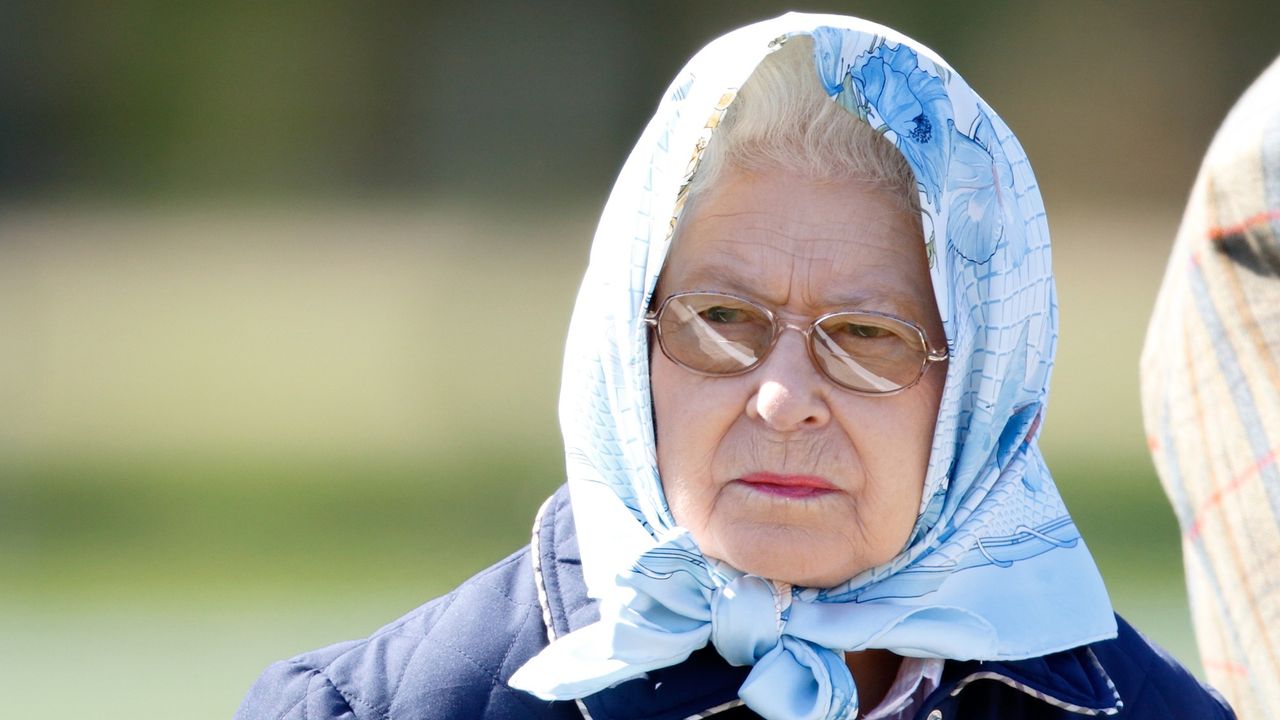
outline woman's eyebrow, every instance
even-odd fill
[[[922,313],[924,309],[908,294],[876,284],[862,287],[855,291],[842,292],[838,290],[826,298],[803,297],[802,301],[822,312],[841,309],[864,309],[890,313],[906,319],[919,320],[913,316]],[[712,266],[695,268],[681,279],[680,287],[669,289],[672,292],[709,291],[724,292],[767,303],[774,302],[767,288],[761,288],[757,281],[749,279],[721,267]]]

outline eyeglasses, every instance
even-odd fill
[[[837,311],[820,316],[805,328],[779,320],[772,311],[750,300],[722,293],[686,292],[668,296],[657,310],[647,313],[643,321],[655,328],[661,351],[674,363],[697,374],[709,376],[735,376],[751,371],[765,360],[784,330],[793,329],[804,335],[808,353],[816,368],[836,385],[859,394],[884,395],[895,393],[917,384],[931,363],[947,360],[947,351],[935,352],[928,347],[923,330],[916,324],[887,314],[869,311]]]

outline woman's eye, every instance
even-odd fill
[[[869,339],[883,338],[892,335],[892,332],[887,329],[873,325],[850,323],[844,326],[845,333],[858,338]]]
[[[743,310],[739,309],[720,306],[715,306],[703,310],[701,314],[704,319],[709,322],[718,324],[743,322],[747,319],[746,314]]]

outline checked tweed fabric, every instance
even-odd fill
[[[1278,59],[1239,101],[1217,133],[1199,172],[1176,240],[1148,332],[1141,362],[1142,393],[1148,443],[1159,475],[1181,524],[1183,552],[1198,643],[1206,674],[1244,719],[1280,718],[1280,302],[1280,63]]]

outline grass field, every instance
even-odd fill
[[[562,478],[555,405],[562,340],[591,230],[591,212],[576,209],[551,219],[488,209],[306,208],[225,211],[215,208],[132,211],[25,209],[0,215],[0,404],[0,677],[14,718],[227,718],[254,677],[270,660],[367,633],[525,543],[533,511]],[[1063,316],[1061,350],[1044,443],[1050,465],[1123,613],[1194,667],[1178,551],[1178,533],[1145,454],[1136,390],[1136,356],[1177,214],[1172,209],[1114,214],[1092,207],[1052,214]]]

